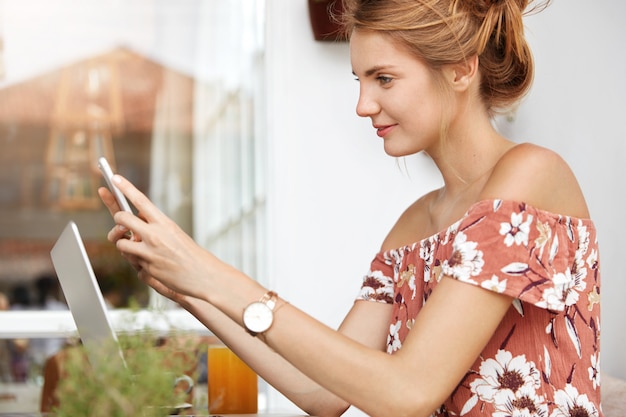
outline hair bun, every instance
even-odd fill
[[[544,8],[535,6],[527,10],[530,5],[537,2],[545,6],[552,0],[380,0],[342,0],[345,8],[343,24],[348,35],[356,28],[386,33],[434,69],[447,65],[466,61],[469,57],[478,56],[481,75],[480,80],[480,94],[490,114],[508,109],[527,93],[532,82],[534,68],[532,54],[524,35],[523,16]]]
[[[534,0],[457,0],[456,3],[459,3],[462,8],[479,17],[484,17],[488,11],[495,7],[499,8],[504,6],[508,6],[518,8],[523,13]],[[545,0],[548,2],[551,0]]]

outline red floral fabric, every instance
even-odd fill
[[[435,412],[434,416],[458,416],[602,417],[600,402],[600,277],[598,246],[595,228],[591,220],[567,217],[537,209],[520,202],[497,200],[485,200],[474,204],[463,218],[440,233],[405,247],[376,254],[357,299],[394,304],[386,350],[391,354],[400,349],[420,309],[443,276],[449,276],[459,281],[508,295],[514,298],[512,305],[488,344],[447,401]]]

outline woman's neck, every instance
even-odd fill
[[[444,187],[450,195],[454,195],[466,192],[482,182],[486,181],[494,167],[500,159],[515,143],[500,135],[492,125],[490,119],[481,113],[467,112],[464,118],[451,125],[445,138],[440,140],[436,150],[427,152],[433,160],[440,171],[444,182]]]
[[[503,155],[516,144],[499,134],[490,125],[488,129],[477,130],[480,134],[457,136],[451,135],[445,140],[441,142],[441,151],[431,156],[442,174],[444,185],[435,195],[431,203],[431,210],[435,213],[441,213],[450,212],[451,216],[455,216],[477,200],[489,179],[494,168]]]

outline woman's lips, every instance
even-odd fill
[[[387,135],[396,125],[387,125],[385,126],[376,126],[376,132],[379,137],[383,137]]]

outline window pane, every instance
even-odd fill
[[[66,308],[62,294],[56,288],[45,297],[38,295],[38,279],[49,276],[57,287],[48,252],[69,220],[77,223],[104,295],[111,307],[156,305],[153,293],[137,280],[134,272],[105,238],[114,223],[97,196],[97,188],[104,185],[96,165],[97,157],[105,155],[115,170],[129,179],[201,244],[255,276],[262,278],[257,246],[263,241],[264,197],[262,106],[263,31],[264,5],[262,0],[227,0],[211,2],[200,0],[139,0],[131,2],[104,2],[97,0],[2,0],[0,7],[0,293],[7,295],[11,309]],[[21,341],[3,339],[0,322],[0,389],[8,381],[40,384],[42,362],[66,340],[35,338]]]

